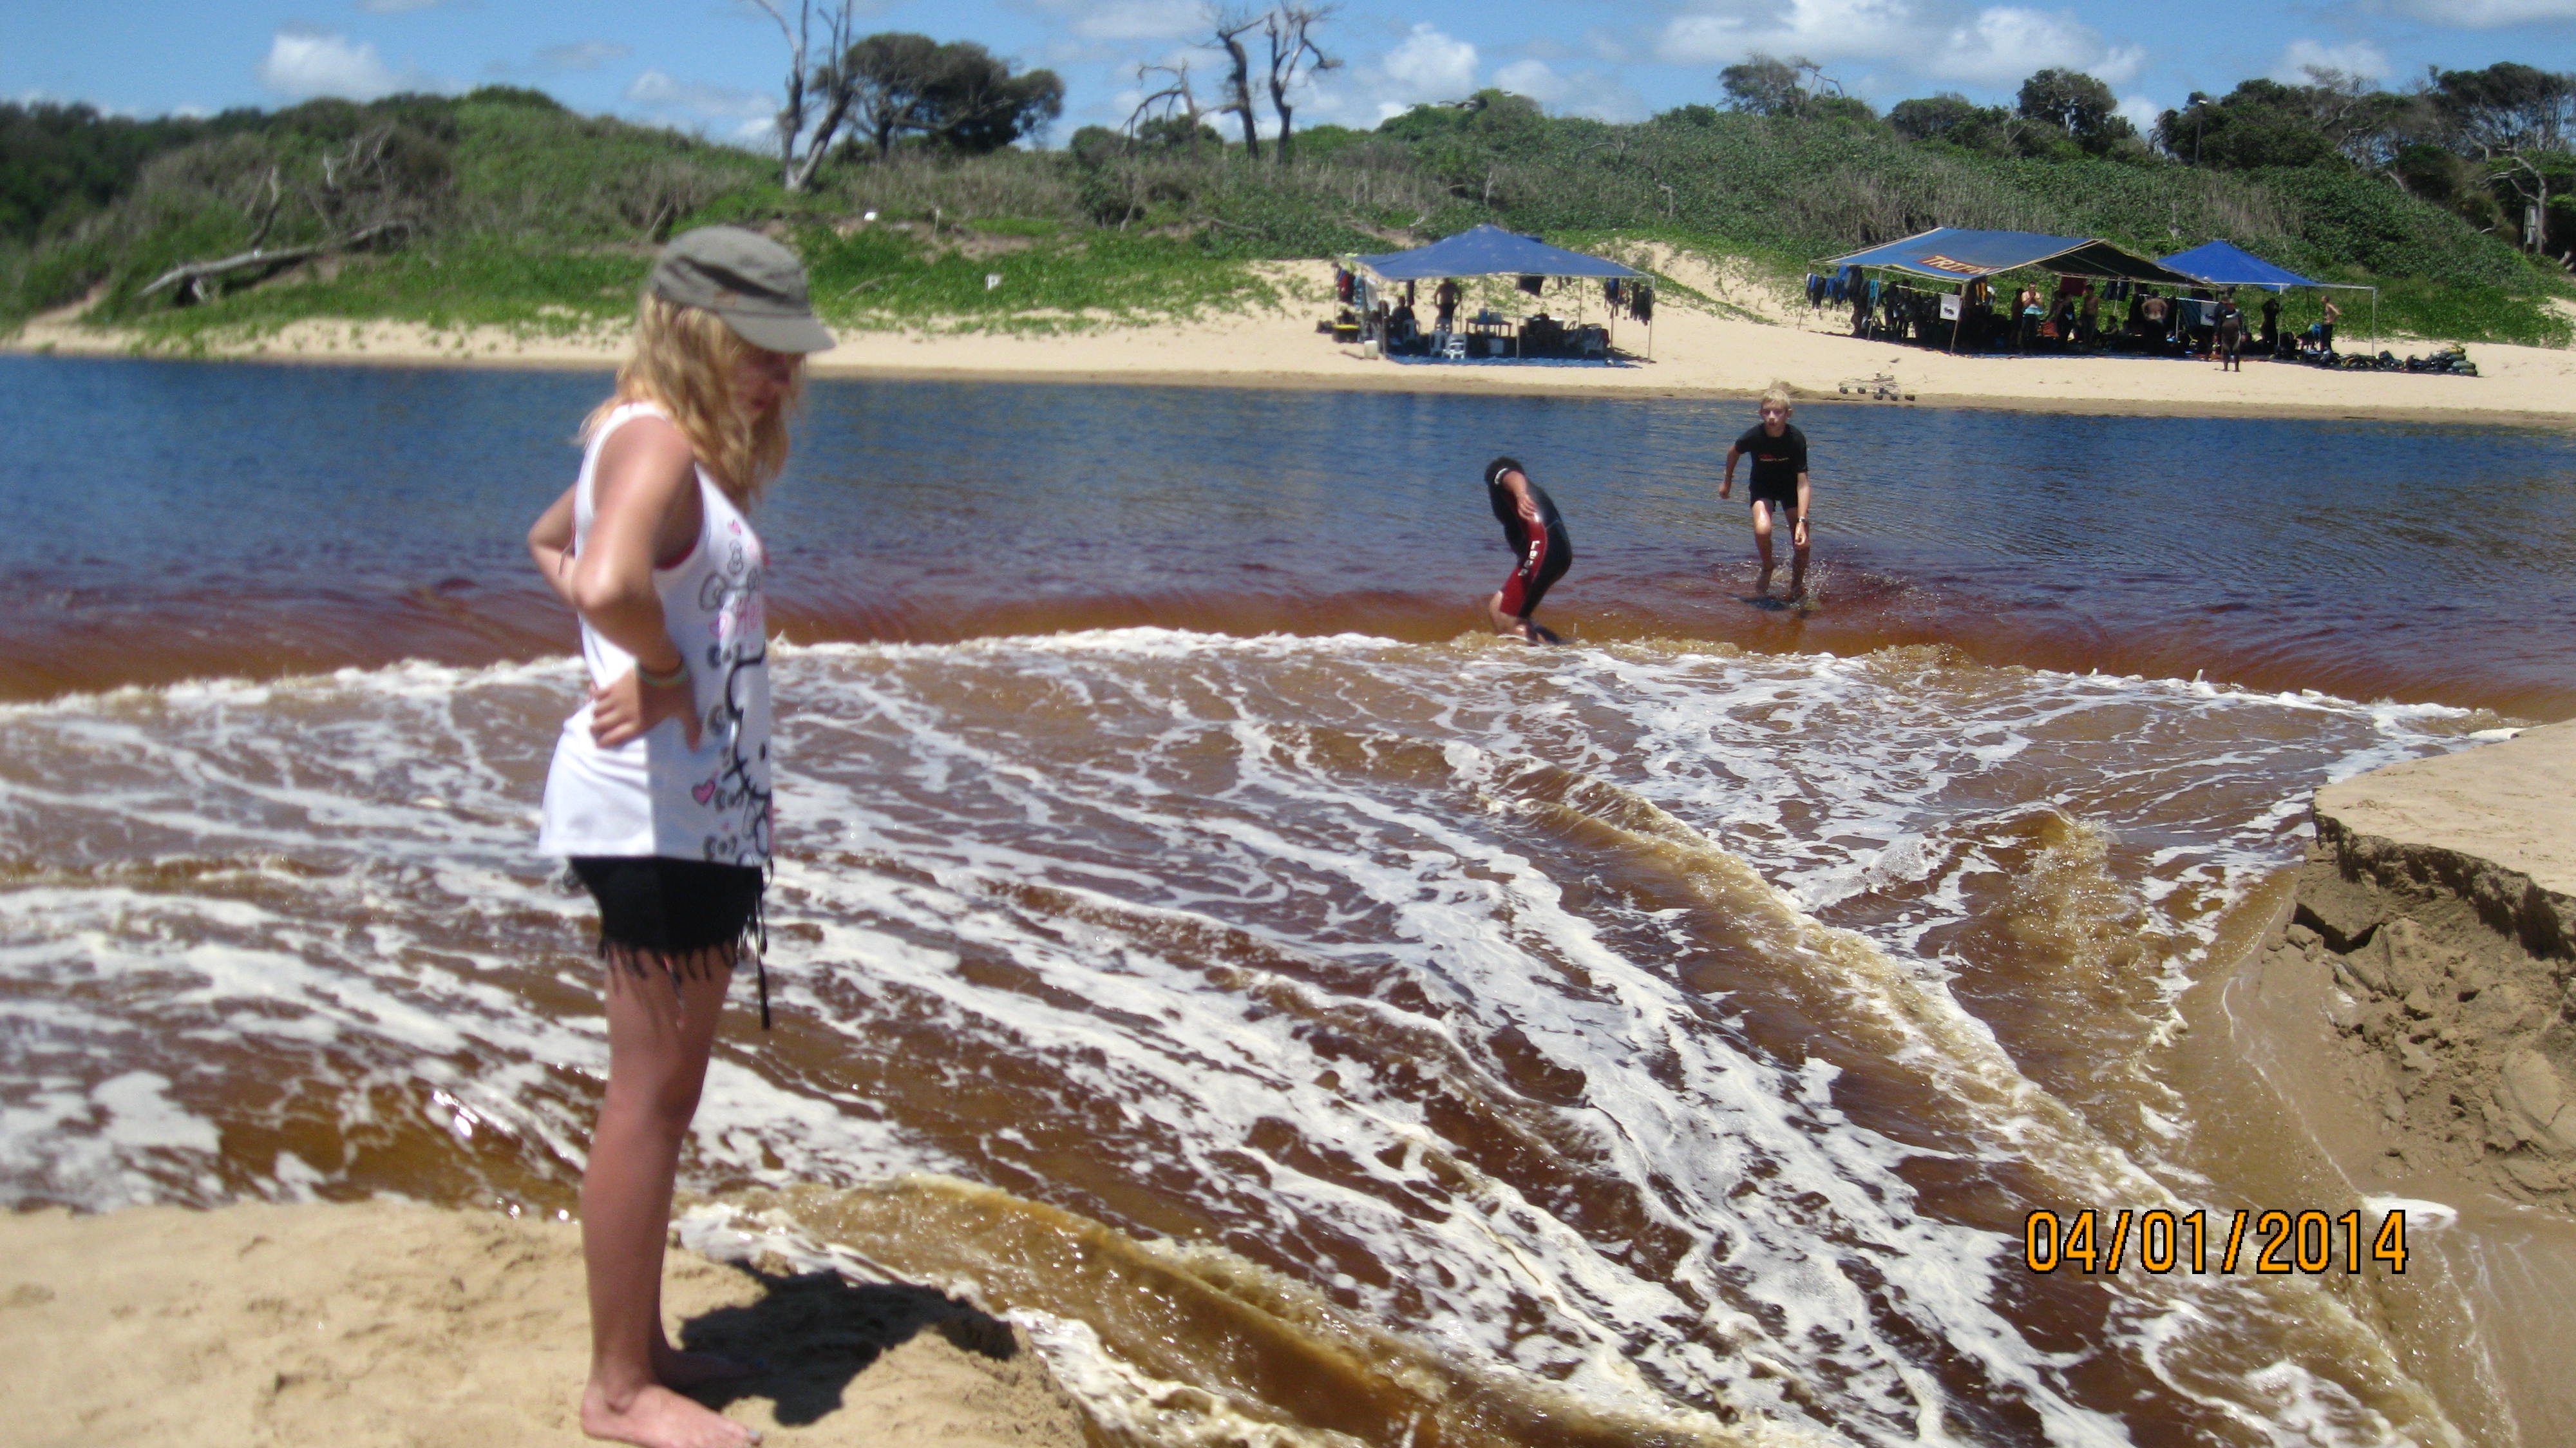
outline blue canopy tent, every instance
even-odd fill
[[[1485,223],[1422,247],[1392,253],[1354,256],[1350,264],[1390,283],[1501,275],[1646,280],[1649,275],[1618,263],[1555,246]],[[1651,322],[1647,355],[1651,356]]]
[[[1944,227],[1815,264],[1828,271],[1846,267],[1889,270],[1961,285],[2025,267],[2042,267],[2060,275],[2126,280],[2178,287],[2202,285],[2199,279],[2100,239],[2013,231],[1994,231]],[[1956,309],[1951,344],[1954,350],[1967,307]]]
[[[2177,286],[2200,285],[2199,279],[2099,239],[2010,231],[1987,231],[1945,227],[1819,263],[1826,267],[1855,266],[1903,271],[1913,275],[1961,283],[2017,269],[2042,266],[2057,274],[2130,280]]]
[[[2211,285],[2257,286],[2276,291],[2290,286],[2315,287],[2322,284],[2261,259],[2224,240],[2213,240],[2205,245],[2164,258],[2163,264]]]
[[[1525,275],[1598,278],[1643,278],[1645,274],[1611,261],[1549,245],[1488,223],[1408,251],[1355,257],[1356,263],[1388,281],[1413,281],[1489,275]]]
[[[2378,351],[2377,313],[2378,289],[2371,285],[2323,283],[2280,268],[2222,239],[2162,259],[2165,266],[2192,275],[2203,284],[2217,286],[2250,286],[2278,292],[2290,287],[2366,290],[2372,294],[2372,351]]]

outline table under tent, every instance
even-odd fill
[[[2358,284],[2334,284],[2315,281],[2265,261],[2224,240],[2213,240],[2205,245],[2161,259],[2165,266],[2196,277],[2205,285],[2221,287],[2254,287],[2277,293],[2291,287],[2369,291],[2372,300],[2371,352],[2379,351],[2378,287]]]
[[[1394,253],[1349,257],[1344,264],[1350,290],[1342,299],[1362,321],[1364,339],[1379,343],[1381,353],[1393,359],[1465,361],[1477,356],[1515,360],[1565,359],[1610,362],[1616,323],[1623,315],[1647,327],[1646,357],[1652,355],[1653,286],[1650,276],[1615,262],[1558,247],[1485,223],[1420,248]],[[1419,284],[1496,276],[1515,276],[1519,290],[1545,301],[1549,282],[1556,282],[1555,296],[1574,298],[1577,317],[1551,318],[1543,306],[1536,316],[1514,318],[1483,307],[1471,316],[1454,316],[1445,327],[1417,291]],[[1596,306],[1606,315],[1600,323],[1589,321]]]
[[[1965,335],[1981,347],[1985,336],[1968,325],[1972,316],[1993,325],[1991,277],[2026,269],[2046,271],[2060,278],[2059,297],[2067,296],[2066,280],[2108,284],[2115,300],[2141,285],[2170,287],[2177,293],[2209,285],[2204,280],[2101,239],[2009,231],[1940,228],[1815,264],[1822,270],[1808,279],[1811,304],[1852,304],[1856,317],[1885,310],[1885,293],[1890,289],[1931,305],[1919,318],[1910,304],[1899,316],[1910,323],[1913,340],[1957,352]],[[1924,291],[1920,281],[1948,284],[1956,290]]]

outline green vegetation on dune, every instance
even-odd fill
[[[2320,279],[2382,286],[2381,325],[2393,333],[2567,346],[2566,274],[2470,222],[2484,201],[2455,191],[2467,164],[2445,151],[2450,203],[2436,206],[2385,175],[2332,157],[2300,165],[2251,164],[2317,151],[2238,119],[2226,167],[2185,165],[2114,126],[2090,142],[1952,98],[1908,103],[1884,123],[1860,103],[1788,88],[1758,105],[1686,106],[1633,126],[1554,116],[1501,92],[1401,115],[1371,133],[1326,127],[1300,132],[1292,157],[1252,160],[1210,130],[1167,118],[1127,136],[1088,127],[1063,150],[958,154],[917,138],[888,152],[847,145],[800,191],[784,187],[777,158],[565,109],[539,93],[495,86],[460,97],[400,96],[363,106],[335,100],[191,123],[140,123],[0,106],[0,321],[3,330],[41,310],[96,295],[88,316],[177,346],[321,317],[570,332],[623,318],[659,240],[678,227],[725,220],[773,228],[809,259],[818,307],[839,327],[1056,331],[1302,302],[1255,263],[1393,249],[1487,221],[1625,255],[1656,241],[1792,286],[1810,259],[1940,225],[2099,235],[2155,255],[2221,237]],[[149,290],[174,268],[257,251],[280,258]],[[2049,115],[2082,113],[2089,91],[2061,76],[2044,97]],[[1674,301],[1719,305],[1676,285]]]

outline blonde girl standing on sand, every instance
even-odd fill
[[[675,237],[657,260],[640,301],[633,355],[619,371],[615,394],[584,423],[585,454],[576,483],[530,529],[529,551],[551,587],[578,612],[590,694],[562,731],[547,781],[540,849],[565,858],[599,904],[610,1070],[580,1195],[593,1357],[579,1412],[585,1433],[650,1448],[739,1448],[759,1435],[677,1391],[755,1371],[719,1358],[676,1351],[662,1328],[659,1284],[677,1161],[701,1094],[722,999],[757,918],[772,830],[762,544],[744,515],[783,466],[803,355],[832,345],[811,311],[802,267],[786,249],[746,229],[712,226]]]

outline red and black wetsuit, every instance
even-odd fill
[[[1550,497],[1524,474],[1524,483],[1542,521],[1542,530],[1533,536],[1521,514],[1516,496],[1496,478],[1488,482],[1489,498],[1495,515],[1502,525],[1519,564],[1502,589],[1502,610],[1527,621],[1551,585],[1567,571],[1572,561],[1571,539]]]

